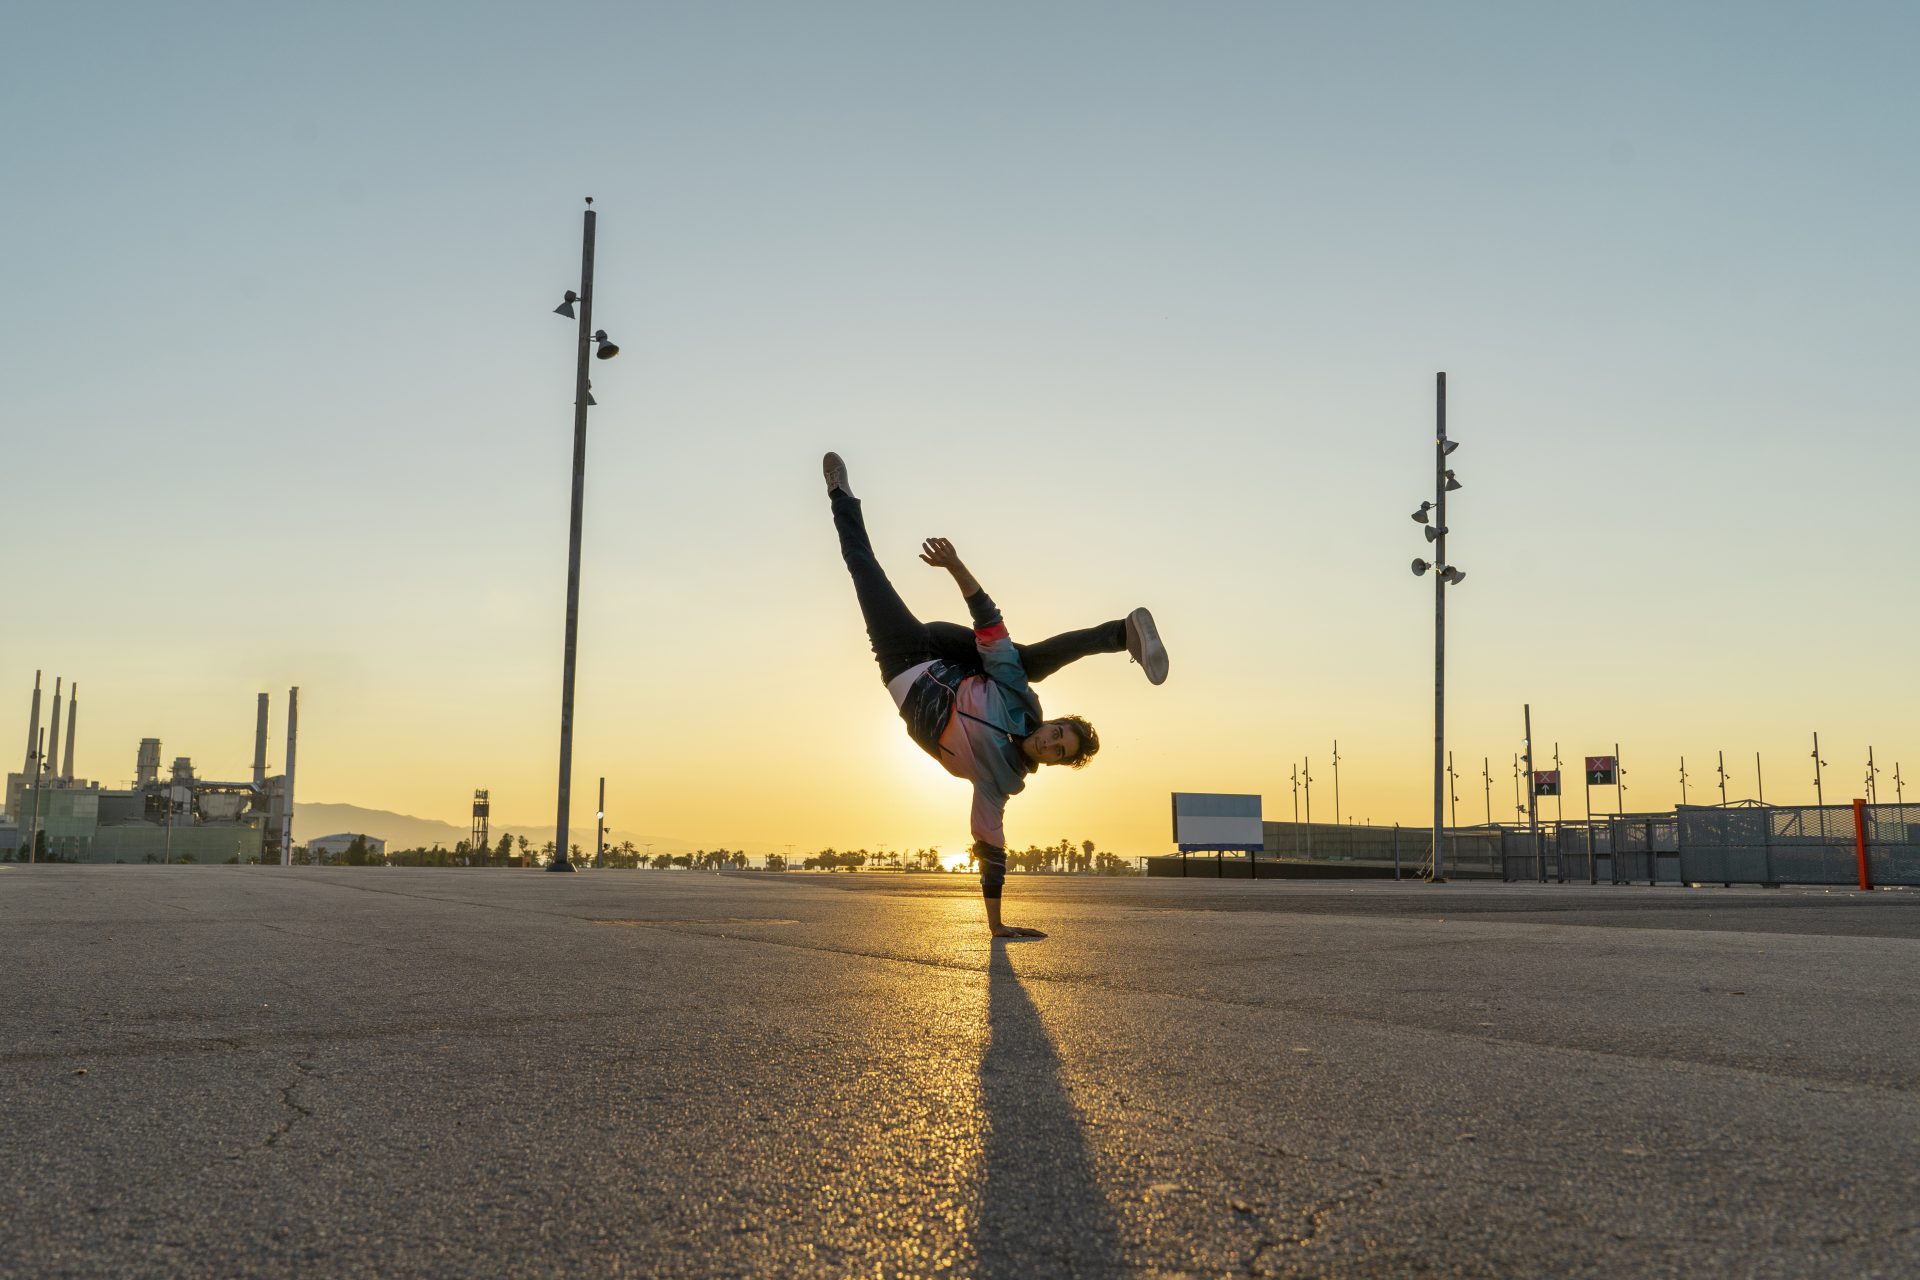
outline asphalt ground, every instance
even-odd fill
[[[56,866],[0,869],[0,1276],[1886,1276],[1920,1275],[1920,894],[1741,889],[1186,881],[1013,876],[1007,918],[1049,930],[1043,942],[990,943],[972,881],[940,876]]]

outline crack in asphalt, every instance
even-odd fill
[[[0,1065],[28,1064],[100,1058],[135,1058],[174,1055],[184,1053],[229,1051],[250,1052],[281,1044],[321,1044],[408,1036],[436,1032],[493,1031],[527,1026],[587,1023],[631,1016],[624,1009],[567,1014],[549,1013],[407,1023],[397,1023],[337,1029],[269,1031],[235,1036],[200,1036],[0,1054]]]
[[[274,1132],[268,1135],[262,1144],[263,1149],[271,1149],[295,1127],[299,1120],[312,1118],[316,1112],[294,1100],[294,1092],[302,1082],[299,1078],[280,1088],[279,1096],[282,1106],[294,1114],[284,1118]],[[310,1068],[295,1059],[291,1064],[303,1079],[310,1075]]]

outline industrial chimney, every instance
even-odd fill
[[[75,777],[74,764],[75,727],[77,723],[77,681],[70,691],[63,765],[60,775],[70,780]]]
[[[258,695],[257,707],[256,738],[252,783],[256,791],[264,790],[266,774],[266,760],[269,713],[269,693],[263,692]]]
[[[32,774],[40,729],[41,697],[41,672],[37,670],[31,706],[30,723],[27,741],[23,774]]]
[[[161,757],[161,741],[155,738],[142,738],[138,752],[135,783],[137,787],[143,787],[157,783]]]
[[[56,688],[53,695],[51,718],[46,748],[51,754],[44,766],[45,774],[57,779],[58,774],[62,700],[62,679],[56,676]]]

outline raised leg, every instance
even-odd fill
[[[871,647],[884,681],[932,657],[927,629],[904,604],[875,557],[865,530],[860,501],[837,489],[830,494],[833,516],[844,560],[854,584]]]

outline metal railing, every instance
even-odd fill
[[[1860,846],[1864,835],[1868,882],[1874,885],[1920,885],[1920,805],[1864,805],[1859,826],[1852,805],[1806,806],[1737,805],[1724,807],[1684,806],[1670,814],[1599,815],[1589,823],[1543,824],[1537,836],[1525,828],[1501,828],[1503,876],[1506,880],[1569,883],[1674,883],[1860,885]]]

